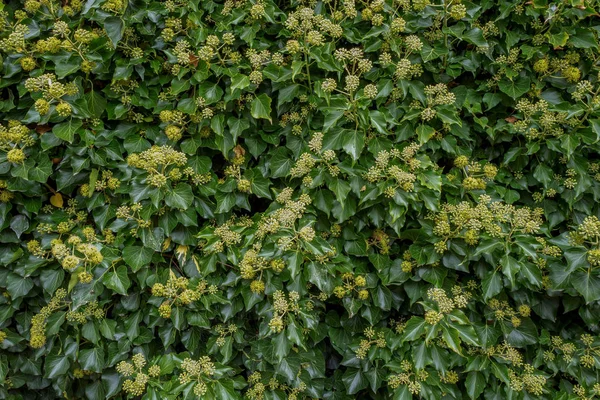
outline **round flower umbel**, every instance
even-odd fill
[[[203,356],[198,360],[194,360],[190,358],[184,359],[180,366],[181,372],[179,376],[179,381],[183,384],[187,384],[193,381],[193,391],[196,396],[201,396],[205,395],[208,389],[207,384],[213,380],[212,378],[215,373],[215,365],[208,356]]]
[[[388,386],[393,389],[396,389],[401,386],[407,386],[411,394],[418,395],[421,391],[421,382],[424,382],[429,377],[429,373],[425,370],[414,370],[414,365],[407,360],[403,360],[400,365],[401,373],[388,377]]]
[[[356,357],[359,359],[364,359],[367,355],[374,344],[377,348],[384,348],[388,346],[386,341],[384,332],[377,332],[371,327],[369,327],[364,330],[364,335],[366,339],[361,340],[358,348],[356,352]]]
[[[382,193],[389,198],[393,198],[399,190],[410,192],[414,191],[417,180],[417,174],[422,170],[431,165],[429,159],[423,157],[418,154],[420,147],[417,143],[412,143],[401,149],[397,148],[396,149],[380,151],[375,158],[375,162],[363,176],[369,183],[378,184]]]
[[[29,128],[17,121],[12,120],[8,122],[7,126],[0,125],[0,151],[5,152],[7,162],[14,164],[23,164],[26,158],[24,150],[26,148],[34,145],[36,141],[34,134]]]
[[[141,153],[135,153],[128,156],[127,162],[130,166],[141,169],[148,172],[144,182],[152,187],[162,188],[166,188],[173,183],[181,182],[184,178],[189,180],[196,185],[202,185],[208,183],[212,178],[210,173],[204,174],[197,173],[190,167],[180,169],[186,165],[188,160],[185,154],[176,150],[169,146],[155,146]]]
[[[69,304],[65,300],[67,293],[66,289],[59,288],[46,306],[42,307],[38,314],[34,315],[31,321],[29,345],[33,348],[42,348],[46,343],[46,331],[47,321],[50,316],[61,308],[65,307]]]
[[[585,218],[581,224],[576,227],[576,230],[570,232],[569,238],[572,245],[585,247],[587,254],[587,260],[592,267],[596,267],[600,266],[600,219],[594,215]],[[584,265],[581,267],[587,270]]]
[[[113,244],[115,234],[107,228],[99,235],[92,226],[83,224],[87,217],[85,213],[76,211],[76,202],[71,200],[67,212],[76,217],[55,225],[49,224],[39,224],[37,229],[42,238],[30,240],[27,244],[28,251],[37,257],[44,258],[54,258],[67,271],[77,275],[79,282],[87,284],[93,280],[93,270],[105,260],[102,251],[105,245]],[[50,236],[51,240],[44,240],[45,235]]]
[[[263,373],[255,371],[248,378],[249,388],[244,396],[252,400],[264,400],[266,391],[283,391],[289,400],[294,400],[304,397],[299,397],[301,392],[306,390],[307,386],[304,382],[300,382],[297,387],[292,387],[288,385],[280,383],[275,375],[269,379],[270,374],[263,378]]]
[[[158,297],[162,297],[166,298],[158,308],[159,315],[164,318],[171,318],[172,306],[186,306],[198,301],[202,297],[208,295],[214,295],[219,291],[215,285],[208,285],[207,281],[201,280],[196,283],[189,280],[184,277],[176,277],[172,270],[170,271],[169,278],[165,284],[155,283],[152,288],[152,295]]]
[[[298,323],[298,318],[289,318],[293,315],[297,315],[312,310],[312,302],[300,301],[300,295],[294,291],[290,291],[287,296],[282,290],[277,290],[273,295],[273,313],[268,325],[270,332],[275,333],[281,333],[289,323]]]
[[[56,104],[56,111],[59,116],[64,117],[71,115],[72,109],[71,105],[62,98],[65,96],[69,96],[77,94],[79,90],[76,84],[72,82],[66,84],[60,83],[55,74],[44,74],[34,78],[30,78],[25,81],[25,87],[29,92],[36,93],[41,93],[42,97],[37,99],[35,105],[37,111],[42,115],[47,113],[50,109],[50,105]]]
[[[147,384],[151,381],[158,380],[161,374],[161,369],[159,365],[153,365],[147,368],[146,369],[147,361],[145,357],[142,353],[138,353],[132,356],[131,361],[122,361],[117,364],[116,369],[119,374],[127,378],[123,384],[123,390],[128,394],[132,396],[141,396],[146,390]]]
[[[447,242],[452,239],[461,239],[470,245],[476,245],[483,235],[494,238],[503,237],[512,244],[513,236],[518,233],[529,234],[538,233],[543,223],[543,212],[541,208],[518,207],[500,202],[492,202],[489,196],[481,195],[477,204],[473,206],[468,202],[463,202],[456,204],[443,204],[440,212],[428,216],[434,221],[433,234],[441,239],[435,243],[436,252],[443,253],[447,250]]]
[[[369,293],[366,287],[367,283],[366,278],[362,275],[355,275],[351,273],[344,273],[341,278],[342,280],[342,285],[336,286],[333,291],[334,295],[340,299],[348,296],[355,297],[361,300],[367,300],[369,297]]]
[[[463,188],[468,191],[477,190],[485,190],[488,182],[491,182],[496,176],[498,172],[498,168],[494,165],[490,163],[471,162],[467,156],[462,155],[457,157],[454,161],[454,165],[460,170],[459,174],[463,174],[464,176],[462,183]]]

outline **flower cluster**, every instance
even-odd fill
[[[433,235],[443,238],[435,244],[437,252],[444,253],[447,249],[447,241],[451,239],[460,238],[470,245],[474,245],[478,243],[483,233],[494,238],[502,237],[510,240],[511,236],[516,233],[532,234],[539,231],[543,222],[543,210],[539,208],[533,209],[526,207],[518,207],[500,202],[492,202],[489,196],[481,195],[478,203],[474,206],[465,201],[457,204],[442,204],[442,211],[431,216],[434,221]]]
[[[43,347],[46,343],[46,331],[45,333],[48,318],[55,312],[65,305],[65,299],[68,293],[63,289],[58,289],[53,296],[49,303],[40,310],[31,320],[30,337],[29,342],[30,346],[37,349]]]
[[[361,275],[355,275],[351,273],[345,273],[341,276],[342,284],[335,287],[333,292],[335,296],[339,298],[343,298],[347,296],[355,296],[361,300],[367,300],[369,297],[369,293],[366,288],[367,282],[365,277]]]
[[[170,270],[170,276],[166,284],[156,283],[152,286],[152,295],[158,297],[162,297],[166,298],[159,307],[158,311],[161,317],[170,319],[172,311],[172,306],[185,306],[199,300],[204,294],[216,294],[218,289],[215,285],[208,285],[207,281],[201,280],[194,284],[184,277],[176,277],[174,273]]]
[[[146,391],[146,387],[151,378],[158,378],[161,374],[161,369],[159,365],[153,365],[145,369],[147,362],[146,357],[141,353],[137,353],[132,356],[131,361],[122,361],[117,364],[116,369],[119,374],[130,379],[126,379],[123,384],[123,390],[128,394],[132,396],[141,396]]]

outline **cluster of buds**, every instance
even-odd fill
[[[128,164],[133,167],[145,170],[148,174],[146,181],[149,185],[156,187],[165,187],[171,182],[177,182],[185,178],[189,179],[195,184],[200,185],[208,183],[212,178],[210,174],[198,174],[190,167],[180,169],[187,164],[187,158],[185,154],[175,150],[169,146],[155,146],[141,153],[131,154],[127,159]]]
[[[300,303],[299,305],[300,295],[295,291],[291,291],[287,296],[283,291],[279,290],[273,294],[273,315],[268,325],[271,332],[278,333],[282,332],[286,325],[286,316],[291,313],[297,314],[300,310]]]
[[[166,124],[165,129],[165,134],[170,141],[177,142],[182,138],[183,131],[187,123],[186,117],[181,111],[173,110],[164,110],[160,113],[159,117],[161,121]]]
[[[250,218],[244,217],[237,218],[233,217],[221,225],[207,229],[204,233],[200,234],[199,238],[208,240],[208,242],[201,242],[201,245],[205,253],[218,253],[223,252],[226,246],[235,246],[242,242],[244,230],[253,226],[254,222]],[[218,240],[214,240],[216,236]]]
[[[576,118],[569,118],[568,113],[559,111],[555,112],[549,110],[549,103],[543,99],[533,102],[527,99],[520,99],[515,108],[521,113],[521,118],[514,123],[514,127],[517,132],[521,133],[529,140],[544,140],[547,138],[562,136],[565,132],[564,127],[575,124],[580,124]]]
[[[575,359],[577,348],[576,344],[572,342],[566,341],[559,336],[552,336],[550,339],[549,349],[544,352],[544,357],[545,361],[554,361],[558,354],[565,362],[570,363]],[[585,347],[586,346],[585,342],[589,338],[585,335],[582,341]]]
[[[522,322],[521,318],[529,317],[531,313],[531,308],[527,305],[524,304],[519,306],[517,309],[513,309],[508,303],[507,301],[500,301],[496,299],[491,299],[488,304],[493,312],[494,318],[500,321],[509,321],[516,328],[520,326]]]
[[[314,155],[308,152],[303,153],[296,162],[295,166],[291,168],[290,175],[294,178],[303,177],[302,181],[304,185],[309,186],[313,185],[313,176],[319,174],[320,170],[315,167],[322,166],[321,170],[325,170],[333,177],[337,177],[340,172],[339,166],[335,164],[338,160],[335,151],[331,150],[322,151],[323,141],[323,133],[319,132],[315,132],[308,144],[310,151],[314,153]]]
[[[283,250],[290,249],[301,240],[307,240],[313,237],[312,227],[305,227],[303,232],[296,232],[294,228],[296,223],[305,213],[308,205],[312,204],[312,200],[308,194],[303,194],[298,197],[298,200],[292,200],[293,193],[293,189],[289,188],[285,188],[276,196],[276,201],[284,206],[277,209],[269,215],[266,215],[259,221],[256,234],[259,239],[262,239],[269,235],[272,235],[278,232],[288,232],[292,235],[281,237],[278,241],[278,246]]]
[[[387,197],[394,197],[397,190],[402,190],[408,192],[413,192],[417,178],[415,173],[426,164],[417,158],[417,153],[420,147],[417,143],[412,143],[401,149],[393,149],[389,151],[385,150],[379,152],[376,157],[375,162],[364,175],[365,179],[371,183],[376,183],[382,181],[386,182],[384,193]]]
[[[361,340],[358,348],[356,352],[356,357],[359,359],[364,359],[367,355],[372,346],[374,345],[378,348],[385,348],[387,345],[384,332],[377,332],[371,327],[369,327],[364,330],[364,335],[366,339]]]
[[[398,374],[390,376],[388,379],[388,384],[392,389],[396,389],[401,386],[407,386],[410,392],[414,395],[418,395],[421,390],[421,382],[425,381],[429,377],[429,373],[424,370],[413,371],[413,365],[408,361],[404,359],[401,363],[402,372]]]
[[[567,81],[571,83],[577,83],[581,78],[581,72],[577,66],[580,60],[580,54],[573,52],[568,52],[563,58],[550,58],[546,57],[538,59],[533,66],[534,71],[541,75],[542,77],[559,74]]]
[[[215,373],[215,365],[208,356],[203,356],[198,360],[193,360],[189,358],[184,359],[180,367],[182,372],[180,373],[179,378],[180,383],[185,384],[192,382],[194,382],[194,386],[193,391],[196,396],[202,396],[206,394],[208,388],[206,382],[208,382]]]
[[[216,345],[220,347],[224,346],[226,342],[226,337],[230,335],[234,335],[238,330],[238,326],[232,323],[226,326],[220,324],[215,327],[215,330],[219,336],[216,340]]]
[[[241,277],[244,279],[253,279],[250,285],[250,289],[255,293],[260,294],[264,293],[265,285],[262,279],[264,270],[270,270],[276,273],[279,273],[283,271],[285,267],[285,262],[281,259],[273,259],[269,261],[264,257],[259,256],[257,251],[254,249],[248,249],[244,255],[240,264]]]
[[[434,118],[438,114],[434,107],[441,105],[451,105],[455,103],[456,99],[455,94],[448,91],[448,85],[441,83],[438,84],[426,86],[424,90],[426,97],[425,108],[421,112],[421,119],[424,121],[428,121]]]
[[[518,392],[524,391],[533,395],[538,396],[542,395],[544,391],[544,386],[546,382],[546,377],[536,372],[532,365],[526,364],[520,373],[519,373],[513,369],[509,369],[508,373],[511,389]]]
[[[29,343],[32,348],[40,348],[44,346],[46,342],[46,337],[45,330],[47,323],[47,319],[56,311],[66,304],[64,301],[67,295],[67,291],[65,289],[59,288],[55,293],[49,303],[40,310],[38,314],[34,315],[31,321],[30,334],[30,339]]]
[[[56,103],[56,111],[59,116],[64,117],[70,116],[72,111],[71,105],[62,99],[65,96],[74,95],[78,93],[78,88],[74,82],[64,84],[58,81],[57,77],[53,74],[44,74],[34,78],[30,78],[25,81],[25,88],[29,91],[33,93],[41,92],[42,97],[36,100],[35,105],[36,109],[42,116],[48,113],[52,104]]]
[[[341,278],[342,278],[342,284],[335,287],[333,292],[335,296],[341,299],[347,296],[355,295],[358,299],[363,300],[367,300],[369,296],[369,291],[365,288],[367,283],[366,278],[362,275],[355,275],[351,273],[344,273]]]
[[[117,364],[116,369],[119,374],[130,379],[125,380],[122,387],[125,392],[132,396],[141,396],[145,392],[146,386],[151,378],[158,378],[161,373],[161,369],[159,365],[153,365],[145,370],[144,368],[147,364],[146,358],[140,352],[131,357],[131,362],[123,361]]]
[[[10,191],[7,189],[8,185],[6,181],[4,180],[0,180],[0,202],[3,203],[7,203],[11,201],[14,197],[14,193]]]
[[[486,195],[480,195],[478,203],[474,206],[465,201],[457,204],[443,204],[440,212],[430,215],[434,222],[433,234],[442,238],[435,245],[436,251],[443,254],[447,249],[447,240],[455,238],[462,238],[467,244],[476,245],[480,238],[481,232],[495,238],[502,237],[510,238],[513,233],[533,234],[539,231],[543,222],[543,209],[539,208],[532,209],[528,207],[518,207],[500,202],[491,202],[491,198]]]
[[[79,324],[84,324],[90,319],[103,319],[105,315],[104,309],[99,305],[97,301],[92,301],[85,306],[81,311],[77,311],[71,310],[67,313],[66,317],[67,321]]]
[[[372,61],[365,57],[363,49],[357,48],[348,49],[340,48],[333,53],[336,60],[344,64],[344,67],[347,73],[345,77],[345,85],[343,89],[337,89],[337,83],[332,79],[326,79],[321,85],[322,91],[330,93],[335,90],[348,96],[352,96],[359,89],[361,76],[370,71],[373,67]],[[373,99],[377,97],[378,93],[377,87],[373,84],[367,84],[362,91],[365,98]]]
[[[97,245],[101,242],[110,243],[115,239],[113,233],[109,230],[104,231],[105,236],[104,240],[99,240],[93,227],[89,226],[85,226],[79,231],[73,231],[73,228],[78,224],[77,220],[69,220],[58,224],[55,226],[50,225],[38,226],[38,231],[45,233],[57,232],[60,236],[50,241],[50,250],[45,250],[38,240],[32,240],[27,243],[27,247],[30,253],[38,257],[53,257],[61,264],[64,269],[70,272],[77,273],[78,278],[81,283],[90,283],[93,278],[91,271],[105,259]],[[62,235],[70,233],[65,239]]]
[[[8,162],[15,164],[23,164],[26,158],[26,155],[23,148],[34,145],[35,141],[31,131],[24,125],[17,121],[12,120],[8,122],[7,126],[0,125],[0,150],[6,151],[6,158]]]
[[[316,104],[312,102],[308,102],[308,97],[302,94],[298,99],[299,103],[293,110],[282,114],[278,122],[279,126],[285,128],[291,125],[291,133],[298,136],[302,134],[305,130],[306,122],[307,119],[315,108]]]
[[[161,317],[166,318],[170,318],[173,305],[178,306],[183,306],[188,305],[198,300],[205,294],[216,294],[218,290],[215,285],[209,285],[205,280],[201,280],[196,284],[191,283],[186,277],[176,277],[174,273],[170,270],[170,276],[165,284],[157,283],[152,286],[152,295],[158,297],[162,297],[166,298],[160,306],[158,310]]]
[[[119,207],[116,211],[116,217],[128,221],[136,221],[136,226],[129,232],[136,238],[138,229],[150,228],[151,222],[141,216],[142,205],[140,203],[136,203],[130,206],[124,205]]]
[[[306,390],[307,386],[304,382],[300,382],[297,387],[293,387],[280,383],[275,376],[271,377],[267,383],[266,378],[263,382],[263,377],[261,373],[255,370],[248,378],[249,389],[244,396],[252,400],[263,400],[265,397],[265,393],[267,390],[272,391],[279,390],[285,392],[288,400],[297,400],[300,393]]]
[[[580,357],[579,361],[582,366],[586,368],[593,368],[596,364],[596,360],[600,355],[600,344],[598,339],[589,334],[581,334],[580,340],[584,348],[583,353]]]
[[[182,171],[178,168],[187,164],[187,158],[184,153],[179,152],[168,146],[155,146],[141,153],[131,154],[127,159],[128,165],[137,168],[145,170],[148,174],[146,181],[152,186],[157,187],[162,187],[166,185],[169,179],[174,180],[179,180],[182,176]]]
[[[291,55],[301,51],[307,52],[309,47],[325,45],[325,36],[329,36],[335,39],[340,38],[343,33],[342,27],[328,19],[324,15],[315,13],[312,8],[302,7],[295,11],[288,14],[285,25],[295,39],[288,41],[286,48]]]
[[[234,148],[235,155],[232,160],[232,164],[225,168],[224,174],[226,178],[233,178],[237,183],[237,190],[243,193],[251,193],[252,189],[252,185],[251,181],[247,179],[242,175],[242,171],[241,167],[245,161],[245,150],[240,146],[236,146],[235,150]]]
[[[458,156],[454,161],[454,165],[461,170],[464,175],[464,178],[462,184],[466,190],[485,190],[487,183],[495,178],[498,172],[498,168],[494,165],[490,163],[481,163],[474,161],[470,161],[467,156]]]
[[[99,179],[94,182],[94,186],[93,188],[88,184],[83,184],[80,188],[80,192],[83,196],[87,197],[91,197],[94,191],[99,192],[104,192],[107,190],[116,190],[121,186],[121,181],[117,178],[113,176],[113,172],[108,170],[103,170]]]
[[[373,231],[371,236],[368,240],[368,245],[374,247],[378,248],[382,254],[388,254],[389,252],[392,240],[389,236],[383,229],[377,229]]]
[[[571,231],[569,237],[571,244],[577,246],[585,246],[587,250],[587,261],[593,266],[600,266],[600,219],[596,216],[587,216],[580,225],[578,225],[575,231]]]
[[[572,391],[577,396],[579,400],[594,400],[600,398],[600,383],[595,383],[592,387],[588,389],[580,384],[574,385]]]
[[[437,306],[437,310],[433,309],[430,309],[425,312],[425,321],[431,325],[435,325],[440,322],[441,322],[445,315],[450,313],[455,309],[465,308],[472,295],[470,292],[465,290],[459,286],[455,286],[451,289],[453,297],[451,299],[445,289],[439,288],[430,288],[427,293],[429,299],[433,301]]]

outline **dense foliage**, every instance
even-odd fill
[[[0,110],[0,399],[173,399],[177,398],[234,399],[600,399],[600,103],[599,2],[595,0],[480,0],[280,0],[8,0],[0,8],[1,95]]]

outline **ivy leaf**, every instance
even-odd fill
[[[124,22],[121,17],[109,17],[104,20],[104,27],[107,34],[112,43],[113,47],[117,48],[117,44],[118,44],[122,38],[125,27]]]
[[[178,209],[184,210],[188,208],[192,205],[194,197],[191,186],[185,183],[179,183],[176,187],[166,193],[165,198],[165,203],[170,207]]]
[[[478,399],[483,392],[485,388],[486,384],[486,380],[484,376],[481,372],[476,371],[472,371],[467,374],[466,382],[465,380],[465,386],[467,390],[467,393],[472,400]]]
[[[124,261],[132,268],[133,272],[137,272],[141,267],[148,265],[151,261],[154,251],[148,248],[140,246],[128,246],[123,249],[122,256]]]
[[[509,96],[514,99],[519,98],[530,90],[530,85],[531,81],[529,77],[520,77],[515,80],[503,79],[499,81],[498,85],[501,91]]]
[[[344,151],[350,155],[355,161],[359,159],[360,154],[361,154],[365,144],[364,134],[361,132],[350,130],[346,130],[343,141],[343,147]]]
[[[576,290],[585,298],[586,303],[590,303],[597,300],[600,300],[600,277],[591,274],[591,272],[577,271],[572,275],[571,279],[571,283]]]
[[[253,118],[260,119],[266,119],[272,122],[271,115],[271,104],[272,100],[269,96],[263,93],[254,99],[251,104],[251,114]]]
[[[71,118],[71,119],[65,122],[60,123],[54,126],[52,130],[55,136],[67,142],[72,143],[74,139],[76,133],[78,129],[82,127],[82,121],[80,120]]]
[[[127,295],[128,290],[131,285],[131,282],[128,277],[128,270],[124,265],[120,265],[116,270],[112,271],[107,271],[104,275],[102,279],[103,284],[109,289],[110,289],[121,295]]]
[[[79,363],[84,370],[87,370],[100,373],[104,369],[105,365],[104,352],[101,347],[95,347],[92,349],[85,349],[80,351],[78,358]]]
[[[48,379],[52,379],[66,374],[69,370],[70,366],[70,362],[67,356],[63,354],[64,355],[49,355],[45,357],[45,372],[44,376]]]
[[[361,370],[357,369],[347,369],[342,378],[342,380],[346,388],[348,394],[353,395],[364,389],[368,386],[368,382]]]

